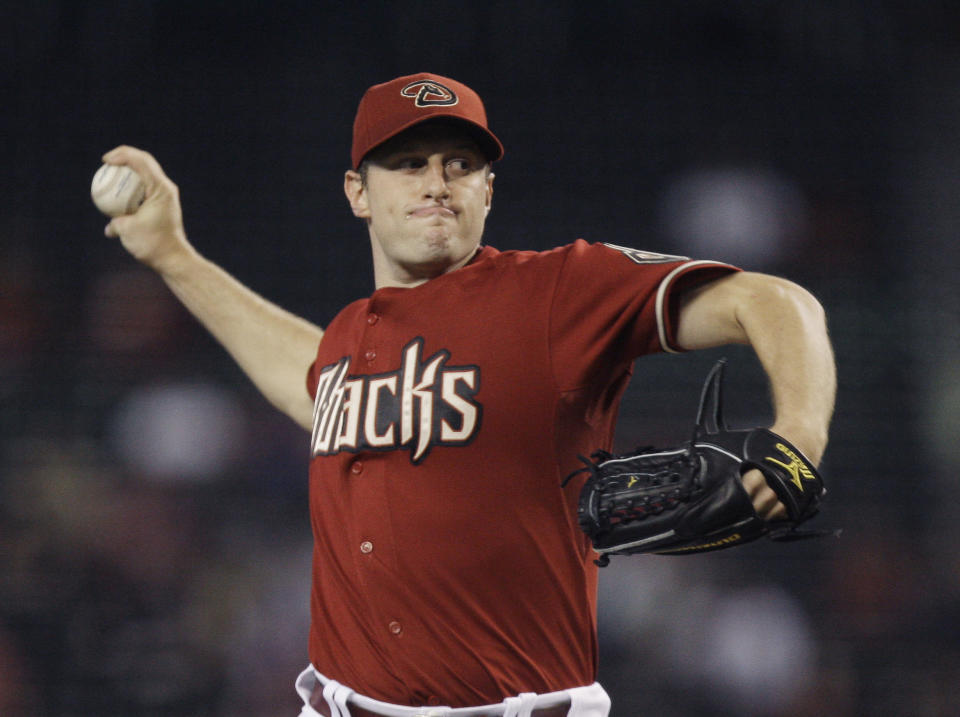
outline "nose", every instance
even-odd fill
[[[447,181],[446,170],[443,161],[438,157],[431,157],[424,170],[423,189],[425,196],[430,198],[437,199],[449,197],[450,191]]]

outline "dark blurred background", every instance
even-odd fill
[[[832,439],[824,465],[831,493],[817,527],[843,527],[842,537],[789,545],[761,543],[706,556],[619,560],[601,576],[601,679],[613,695],[615,717],[956,715],[960,701],[960,440],[960,296],[955,279],[960,266],[960,8],[957,3],[835,0],[634,2],[181,2],[5,2],[0,10],[1,154],[6,199],[0,217],[0,715],[291,716],[300,710],[291,682],[305,662],[310,540],[306,503],[307,436],[270,408],[157,279],[101,233],[106,221],[89,202],[89,183],[103,152],[122,142],[149,149],[180,188],[189,236],[199,250],[268,298],[321,324],[372,287],[368,242],[341,195],[353,112],[366,86],[421,69],[455,77],[479,90],[508,153],[499,166],[487,242],[502,249],[551,247],[578,238],[728,261],[795,279],[817,294],[828,311],[841,383]],[[749,351],[730,350],[640,360],[621,412],[619,447],[686,439],[702,378],[718,355],[730,358],[728,416],[739,426],[771,420],[763,376]]]

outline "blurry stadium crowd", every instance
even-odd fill
[[[318,176],[337,166],[361,79],[382,80],[385,67],[473,73],[510,140],[490,224],[490,243],[586,239],[731,261],[794,278],[818,295],[827,309],[841,373],[836,419],[824,471],[830,492],[818,525],[844,528],[840,538],[782,546],[760,544],[700,557],[617,560],[602,573],[600,679],[614,696],[614,717],[954,717],[960,704],[960,303],[955,277],[960,261],[960,47],[957,10],[947,3],[786,0],[779,2],[589,3],[549,0],[519,14],[512,3],[382,4],[374,18],[365,3],[12,3],[0,54],[4,93],[2,161],[13,191],[0,215],[0,717],[294,717],[300,708],[291,683],[305,662],[311,544],[306,502],[307,435],[266,405],[154,275],[97,241],[101,225],[83,187],[107,142],[149,140],[192,186],[190,224],[204,250],[281,303],[327,307],[356,296],[368,269],[332,243],[314,244]],[[637,373],[621,410],[620,447],[685,439],[701,381],[713,357],[653,357]],[[730,377],[757,390],[729,390],[730,416],[749,423],[765,416],[764,386],[742,353],[732,352]],[[325,297],[313,298],[317,254],[341,262]],[[410,42],[451,25],[461,30],[451,42]],[[265,243],[229,236],[230,221]]]
[[[6,716],[131,715],[296,715],[292,679],[304,663],[310,543],[306,503],[306,434],[261,401],[155,276],[123,258],[80,283],[79,305],[69,304],[45,283],[45,259],[15,235],[0,264],[0,451],[0,668],[0,713]],[[960,697],[960,569],[959,551],[919,549],[926,537],[908,519],[929,497],[922,485],[904,497],[898,459],[869,432],[903,396],[878,394],[880,376],[897,391],[896,366],[877,367],[877,356],[863,354],[885,330],[882,312],[861,307],[858,294],[878,279],[861,273],[857,291],[823,271],[806,277],[831,311],[843,382],[835,441],[828,456],[832,493],[823,522],[846,528],[842,538],[790,546],[757,545],[702,557],[620,560],[603,572],[601,603],[601,678],[615,696],[616,715],[799,717],[803,715],[947,715]],[[649,430],[664,430],[656,395],[627,395],[619,437],[626,443]],[[740,261],[774,265],[793,256],[788,246],[785,256],[738,256]],[[687,411],[674,411],[676,435],[686,430]],[[750,212],[733,223],[751,227]],[[671,364],[650,360],[654,373]]]

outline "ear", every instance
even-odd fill
[[[492,207],[493,187],[493,182],[495,178],[494,172],[489,172],[486,181],[486,191],[485,206],[486,214],[489,214]]]
[[[367,189],[360,174],[352,169],[345,172],[344,185],[344,191],[354,215],[359,218],[369,218],[370,214],[367,198]]]

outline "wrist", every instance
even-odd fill
[[[814,466],[818,466],[821,461],[828,442],[828,435],[825,427],[802,423],[783,421],[778,421],[769,429],[774,433],[784,438],[796,447]]]
[[[174,280],[190,272],[201,259],[200,255],[187,240],[184,234],[180,233],[176,240],[163,253],[151,258],[146,263],[166,280]]]

